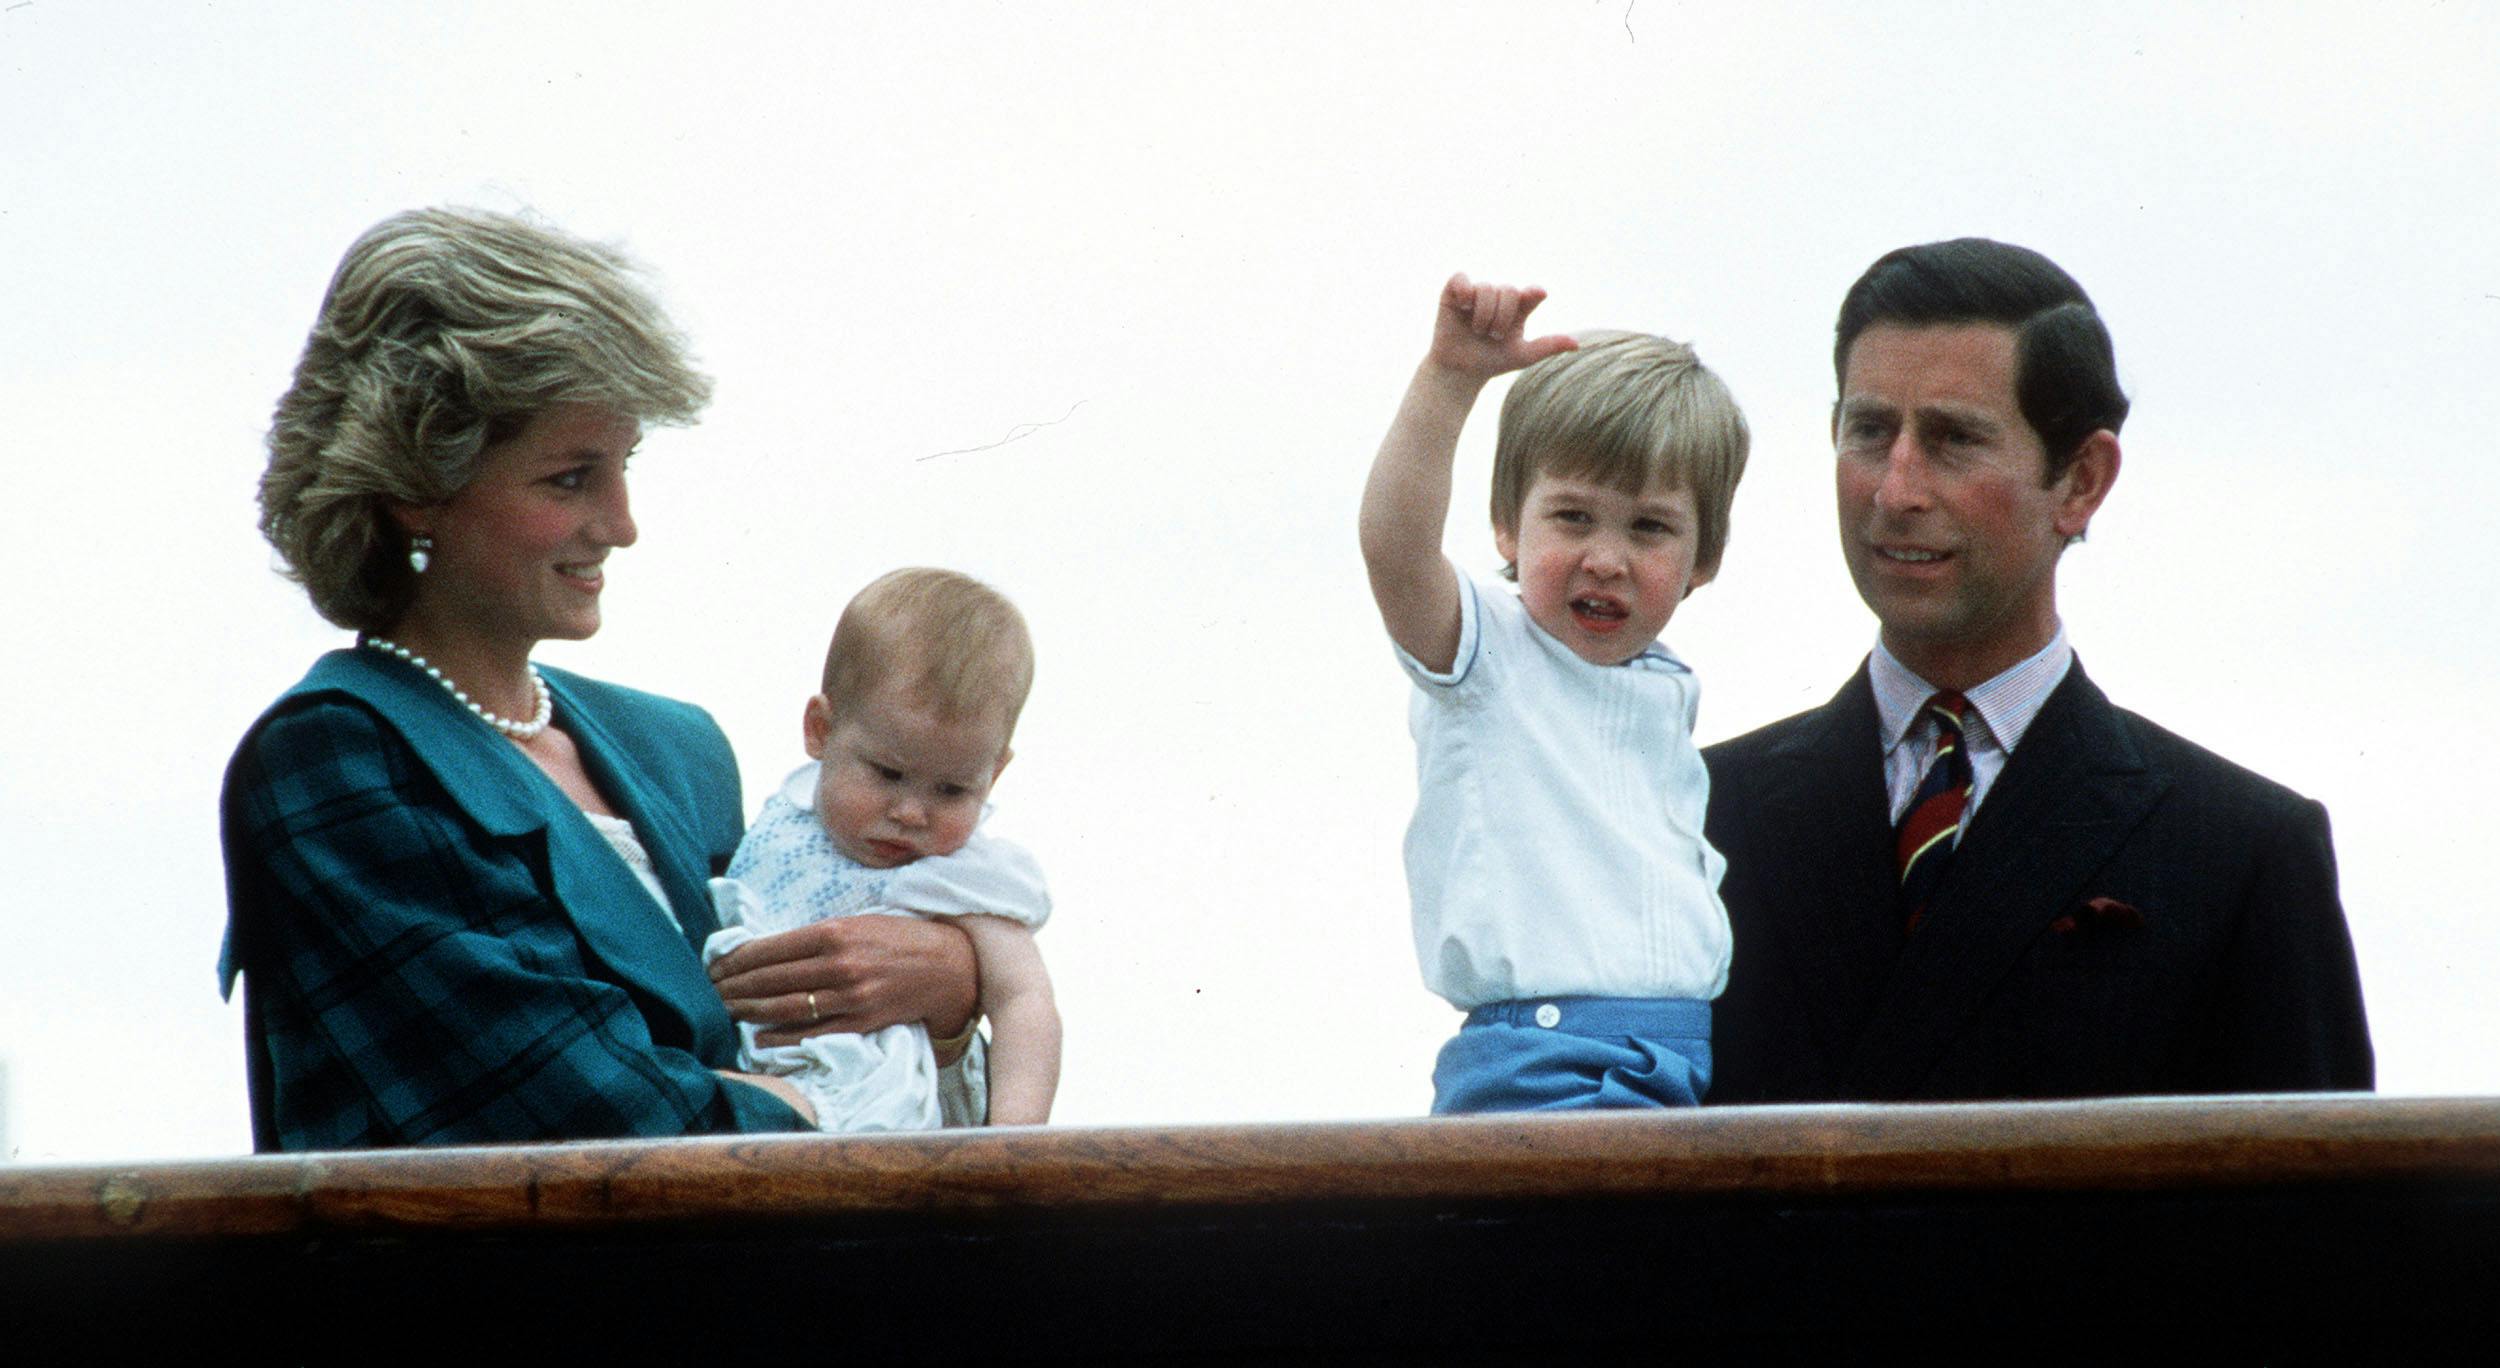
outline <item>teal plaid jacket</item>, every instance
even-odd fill
[[[727,865],[743,826],[736,769],[728,743],[708,715],[693,706],[547,669],[557,723],[572,737],[590,775],[643,841],[684,931],[669,924],[611,846],[540,770],[418,670],[375,651],[348,649],[327,654],[249,730],[228,768],[221,807],[230,914],[219,976],[228,996],[243,977],[256,1147],[289,1150],[804,1129],[802,1119],[770,1094],[711,1072],[734,1064],[738,1036],[700,966],[698,947],[716,925],[704,881]]]

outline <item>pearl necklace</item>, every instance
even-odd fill
[[[544,732],[550,724],[552,716],[552,698],[550,690],[534,663],[526,666],[536,699],[535,713],[528,722],[504,718],[474,702],[456,683],[422,657],[391,641],[366,635],[361,644],[414,665],[440,685],[479,719],[515,741],[529,741]]]

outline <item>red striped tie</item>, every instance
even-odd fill
[[[1963,741],[1964,716],[1969,705],[1960,693],[1947,691],[1932,696],[1921,710],[1936,725],[1936,752],[1896,831],[1896,853],[1901,872],[1900,904],[1906,933],[1917,930],[1952,853],[1972,784],[1972,771]]]

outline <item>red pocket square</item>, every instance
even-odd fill
[[[2142,927],[2145,921],[2143,912],[2131,904],[2110,897],[2097,897],[2086,900],[2074,911],[2057,919],[2050,924],[2050,929],[2057,934],[2070,934],[2083,925],[2103,925],[2117,928],[2134,929]]]

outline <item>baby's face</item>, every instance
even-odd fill
[[[871,868],[891,868],[960,849],[972,834],[992,784],[1009,759],[1004,714],[995,711],[972,719],[950,718],[902,688],[879,689],[838,716],[822,694],[809,701],[805,722],[808,755],[822,763],[815,802],[827,836],[841,853]]]

